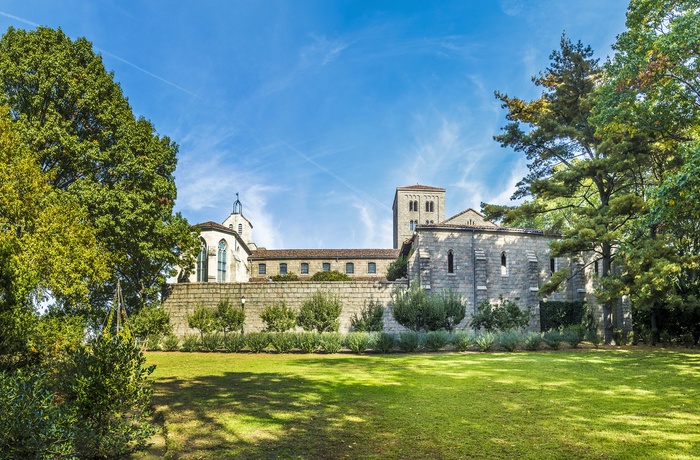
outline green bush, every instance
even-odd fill
[[[563,340],[569,344],[573,348],[578,348],[579,344],[583,341],[583,329],[579,326],[572,326],[565,329],[562,335]]]
[[[369,333],[365,332],[352,332],[347,334],[345,339],[346,347],[355,353],[360,354],[364,352],[369,346],[371,341],[371,337]]]
[[[353,313],[351,320],[351,330],[355,332],[381,332],[383,329],[383,316],[384,310],[382,304],[378,301],[370,300],[368,304],[367,301],[360,312],[360,315]]]
[[[474,340],[476,345],[479,350],[484,352],[488,351],[492,348],[496,341],[496,335],[489,331],[484,331],[486,332],[481,332],[476,335]]]
[[[450,331],[463,319],[466,313],[466,308],[460,296],[452,291],[443,291],[429,296],[423,288],[416,283],[412,284],[407,290],[397,288],[392,294],[392,315],[399,324],[413,331],[432,331],[446,329]]]
[[[681,335],[680,340],[684,347],[691,348],[695,345],[695,340],[692,334],[688,332]]]
[[[415,352],[419,347],[420,345],[420,337],[418,332],[412,331],[407,332],[400,332],[399,334],[398,347],[402,352],[409,353]]]
[[[380,332],[375,339],[373,344],[373,348],[379,353],[386,354],[392,352],[396,346],[396,336],[392,333],[384,332]]]
[[[182,340],[181,351],[186,352],[190,352],[197,351],[199,348],[200,337],[194,334],[186,334]]]
[[[316,291],[313,295],[306,299],[302,305],[297,317],[297,324],[306,331],[331,332],[337,332],[339,328],[339,318],[342,311],[342,303],[338,297],[328,292],[320,291]]]
[[[176,351],[179,349],[180,341],[179,337],[171,333],[167,335],[163,338],[162,344],[163,350],[168,351]]]
[[[245,312],[242,306],[234,305],[227,299],[218,302],[215,315],[216,327],[225,334],[232,332],[242,331],[243,325],[245,321]]]
[[[297,342],[300,349],[303,353],[312,353],[316,352],[321,344],[321,334],[314,332],[303,332],[297,334]]]
[[[145,341],[147,347],[151,346],[150,342],[154,340],[157,344],[162,337],[172,332],[172,326],[170,322],[170,313],[158,306],[145,306],[129,318],[129,326],[133,335],[137,338]]]
[[[328,332],[321,334],[320,344],[322,349],[327,353],[338,353],[342,349],[343,343],[343,337],[340,333]]]
[[[516,350],[520,346],[523,341],[523,335],[519,332],[514,331],[505,331],[498,334],[498,343],[500,347],[507,351],[511,352]]]
[[[426,334],[424,342],[424,346],[429,350],[435,352],[440,350],[446,346],[450,343],[450,334],[446,331],[431,331]]]
[[[498,331],[506,331],[514,329],[522,329],[528,326],[532,315],[530,309],[522,310],[515,301],[508,299],[504,299],[501,295],[498,304],[492,304],[486,300],[482,301],[477,307],[477,313],[473,315],[470,323],[471,327],[491,332]]]
[[[290,272],[286,274],[281,274],[275,275],[271,277],[271,280],[275,282],[283,282],[298,281],[299,277],[294,273]]]
[[[261,318],[265,325],[265,331],[272,332],[285,332],[295,327],[297,314],[293,309],[287,306],[285,302],[265,306],[261,314]]]
[[[197,329],[202,337],[204,334],[212,332],[219,328],[215,310],[201,305],[197,305],[192,314],[187,314],[187,320],[189,328]]]
[[[529,332],[525,337],[523,346],[526,350],[531,351],[535,351],[539,350],[542,342],[542,337],[541,333]]]
[[[456,331],[453,337],[453,344],[456,350],[461,352],[468,351],[474,344],[474,334],[469,331]]]
[[[297,338],[295,333],[289,332],[271,332],[270,335],[270,343],[273,349],[280,353],[286,353],[288,352],[297,346]]]
[[[209,333],[203,334],[201,343],[204,350],[211,352],[219,350],[223,348],[223,335],[219,332],[211,332]]]
[[[600,335],[596,329],[587,329],[585,337],[586,341],[590,342],[597,349],[602,341],[602,340]]]
[[[246,338],[244,334],[239,332],[234,332],[228,334],[224,337],[223,344],[224,349],[230,352],[237,353],[244,349],[246,345]]]
[[[408,263],[407,258],[403,256],[399,256],[397,259],[391,262],[388,268],[386,277],[388,281],[393,281],[404,278],[407,278],[408,272]]]
[[[544,334],[543,338],[543,342],[548,346],[553,349],[559,349],[563,338],[559,331],[553,330],[554,331],[549,331]]]
[[[334,270],[332,271],[323,272],[318,272],[313,275],[310,279],[312,281],[350,281],[353,279],[346,274]]]
[[[246,339],[246,343],[248,347],[252,352],[257,353],[264,352],[270,344],[270,333],[264,332],[252,332],[244,335]]]
[[[547,301],[541,301],[539,305],[540,309],[540,322],[542,330],[546,331],[553,330],[560,330],[572,326],[583,325],[586,320],[587,306],[585,301],[557,301],[549,300]]]
[[[161,344],[162,336],[154,334],[155,335],[149,335],[143,343],[138,344],[142,346],[145,345],[146,350],[151,351],[157,351],[161,350]]]

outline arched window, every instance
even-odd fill
[[[507,268],[507,260],[506,253],[502,251],[501,256],[501,274],[502,276],[506,276],[508,275]]]
[[[425,204],[425,211],[428,212],[430,211],[430,202],[426,201]]]
[[[243,226],[242,223],[239,223],[238,226],[238,234],[241,235],[242,235],[243,230]]]
[[[430,203],[429,209],[430,207],[430,212],[434,212],[434,203],[432,200]]]
[[[448,273],[454,273],[454,260],[453,251],[449,249],[447,257],[447,267]]]
[[[354,263],[350,262],[346,263],[346,271],[345,269],[346,274],[354,274]]]
[[[217,282],[226,282],[226,261],[227,245],[225,241],[221,240],[218,246],[217,265]]]
[[[207,282],[208,278],[207,267],[207,247],[206,242],[202,239],[200,242],[200,251],[197,258],[197,282]]]
[[[417,212],[419,211],[418,202],[416,199],[413,203],[413,209],[416,213]]]
[[[413,210],[413,201],[409,201],[409,211],[412,212]]]

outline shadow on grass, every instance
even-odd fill
[[[304,458],[313,459],[360,458],[533,458],[700,458],[700,396],[697,382],[700,377],[700,354],[693,352],[660,352],[592,351],[568,353],[433,354],[373,356],[317,355],[260,356],[242,363],[232,363],[233,355],[223,355],[219,361],[223,371],[186,379],[160,378],[155,385],[157,406],[166,423],[168,441],[166,458]]]

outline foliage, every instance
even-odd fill
[[[265,306],[261,314],[261,318],[265,325],[265,331],[272,332],[285,332],[295,327],[297,315],[293,308],[287,307],[285,302]]]
[[[519,332],[511,330],[507,330],[499,333],[497,339],[499,346],[505,350],[510,352],[514,351],[523,343],[524,339],[523,334]]]
[[[187,314],[188,327],[198,329],[202,338],[204,334],[212,332],[218,329],[219,325],[216,314],[216,310],[202,305],[196,305],[192,314]]]
[[[334,270],[332,271],[323,272],[318,272],[311,276],[310,281],[350,281],[353,279],[346,274]]]
[[[497,338],[496,334],[489,331],[483,331],[485,332],[480,332],[476,334],[474,341],[480,351],[485,352],[490,350],[496,342]]]
[[[442,330],[440,331],[431,331],[426,334],[423,344],[427,349],[434,352],[438,351],[446,346],[450,343],[451,339],[449,332]]]
[[[163,350],[168,351],[178,351],[180,344],[180,338],[172,333],[168,334],[163,338],[162,343]]]
[[[352,314],[351,321],[351,330],[357,332],[381,332],[383,329],[383,314],[384,312],[383,305],[378,301],[371,299],[368,304],[366,301],[358,316],[357,312]]]
[[[398,258],[390,263],[388,267],[386,276],[388,281],[393,281],[404,278],[407,278],[408,274],[408,259],[404,256],[399,256]]]
[[[572,326],[564,329],[562,336],[563,340],[569,344],[573,348],[577,348],[583,340],[585,331],[579,326]]]
[[[399,324],[413,331],[432,331],[444,329],[451,331],[464,317],[466,313],[466,308],[458,294],[450,290],[428,295],[425,290],[416,283],[412,283],[408,290],[397,288],[392,294],[392,315]]]
[[[148,344],[155,338],[156,345],[161,337],[172,332],[172,326],[170,322],[170,313],[158,305],[147,305],[141,309],[134,315],[129,318],[129,325],[134,336],[140,339],[145,339]]]
[[[560,332],[556,330],[552,330],[544,333],[543,338],[543,342],[548,346],[553,349],[559,349],[561,343],[563,338]]]
[[[339,328],[339,318],[342,311],[342,303],[339,297],[329,292],[317,291],[304,301],[298,313],[297,320],[297,325],[301,327],[306,331],[331,332],[337,332]]]
[[[282,282],[299,281],[299,276],[292,272],[290,272],[285,274],[280,274],[272,276],[271,279],[274,282]]]
[[[280,353],[285,353],[291,350],[296,347],[297,343],[297,338],[295,333],[287,332],[274,332],[270,334],[270,343],[273,349]]]
[[[399,339],[397,343],[398,347],[402,352],[407,353],[413,353],[419,348],[420,344],[420,336],[418,332],[412,331],[407,332],[399,332]]]
[[[585,333],[585,340],[591,343],[597,349],[599,346],[601,342],[601,338],[597,330],[595,329],[588,329]]]
[[[522,329],[528,327],[532,314],[529,308],[525,310],[521,309],[515,301],[500,296],[498,304],[492,304],[487,300],[482,301],[477,307],[477,313],[473,314],[469,324],[476,329],[483,329],[490,332],[495,331],[508,331],[514,329]]]
[[[542,301],[539,303],[540,311],[540,320],[541,330],[546,331],[552,329],[561,329],[571,326],[582,325],[586,316],[587,308],[586,302],[581,300],[573,301],[556,301],[550,300],[546,302]]]
[[[380,332],[374,339],[373,347],[376,351],[380,353],[385,354],[392,352],[396,346],[397,340],[395,334],[387,332]]]
[[[239,332],[228,333],[224,338],[223,345],[224,349],[230,352],[239,352],[245,348],[246,344],[246,338],[244,334]]]
[[[203,334],[201,342],[203,350],[207,351],[212,352],[222,349],[224,341],[224,337],[221,333],[217,331],[218,332],[211,332]]]
[[[245,312],[242,306],[233,305],[228,298],[218,302],[215,315],[216,319],[216,325],[225,335],[230,332],[242,331],[243,325],[245,321]]]
[[[529,332],[525,337],[523,345],[526,350],[531,351],[538,351],[543,340],[541,333],[533,332]]]
[[[200,338],[195,334],[185,334],[182,339],[181,351],[185,352],[189,352],[198,351],[200,344]]]
[[[252,332],[244,335],[246,339],[246,343],[248,347],[252,352],[256,353],[260,353],[266,350],[270,344],[271,338],[271,333],[263,332]]]
[[[300,349],[303,353],[312,353],[316,352],[321,344],[321,334],[314,332],[303,332],[297,334],[297,342]]]
[[[327,353],[338,353],[342,348],[344,340],[342,335],[338,333],[331,332],[327,332],[321,334],[320,344],[322,349]]]
[[[371,335],[366,332],[351,332],[346,335],[345,340],[346,347],[355,353],[360,354],[364,352],[370,346],[371,340]]]
[[[456,350],[462,352],[467,351],[473,346],[475,337],[471,331],[458,331],[454,333],[452,342]]]

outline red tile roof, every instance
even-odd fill
[[[445,191],[445,189],[441,188],[423,185],[417,184],[410,186],[397,187],[397,190],[417,190],[436,191]]]

